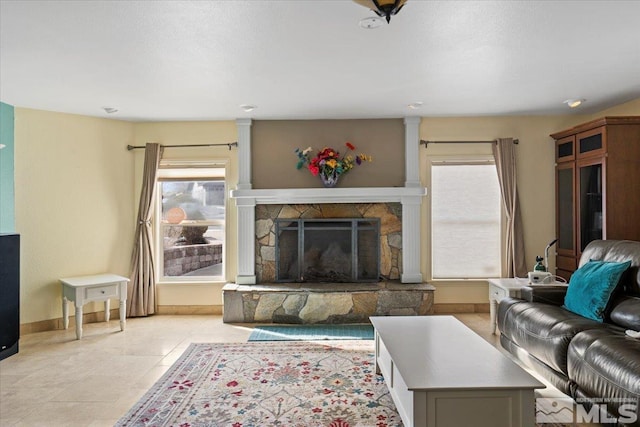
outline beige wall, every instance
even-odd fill
[[[523,216],[526,264],[533,266],[536,255],[544,255],[545,246],[555,238],[555,210],[554,149],[553,140],[548,134],[566,128],[572,120],[569,116],[540,117],[536,116],[512,116],[514,117],[423,118],[420,127],[420,138],[427,140],[462,140],[479,141],[492,140],[499,137],[512,137],[520,140],[516,150],[519,198]],[[487,303],[488,290],[486,281],[465,281],[463,282],[436,282],[435,303]],[[430,157],[458,154],[491,154],[491,144],[431,144],[426,148],[421,145],[420,154],[421,180],[429,189],[430,183],[427,166]],[[430,268],[429,227],[429,195],[423,204],[422,241],[423,254],[421,268],[425,277],[429,277]],[[550,265],[554,266],[554,259],[550,259]]]
[[[16,108],[15,139],[16,230],[22,235],[22,255],[21,324],[59,318],[61,313],[60,277],[108,271],[128,276],[143,157],[143,150],[127,152],[126,144],[143,145],[147,142],[178,144],[226,143],[236,141],[237,132],[234,121],[201,122],[135,123]],[[420,127],[420,138],[434,140],[483,140],[506,136],[518,138],[518,177],[525,230],[526,260],[530,265],[554,236],[554,159],[553,142],[549,134],[604,115],[640,115],[640,99],[593,114],[544,117],[523,117],[423,118]],[[159,285],[159,305],[220,305],[222,301],[219,283]],[[227,160],[229,190],[237,184],[237,149],[218,148],[165,149],[165,158]],[[487,303],[486,283],[437,283],[436,303]],[[429,156],[472,151],[488,153],[488,146],[429,145],[420,147],[421,180],[429,188],[426,164]],[[232,199],[228,204],[227,227],[229,234],[226,256],[228,279],[236,275],[235,205]],[[353,178],[364,179],[370,173],[377,174],[389,148],[381,153],[358,135],[344,135],[362,149],[375,156],[375,163],[363,166],[370,170],[354,171]],[[313,145],[293,140],[287,144],[280,169],[290,176],[297,174],[292,148]],[[423,249],[422,273],[428,277],[428,196],[423,207],[422,241]],[[85,306],[85,312],[101,310],[101,305]],[[330,140],[340,145],[343,138],[332,134]],[[310,186],[320,186],[314,181],[309,181]]]
[[[144,145],[148,142],[156,142],[165,145],[183,145],[229,143],[237,141],[236,121],[203,121],[201,122],[182,122],[138,123],[134,125],[134,145]],[[157,305],[188,305],[193,306],[222,305],[222,287],[225,283],[195,283],[186,281],[181,283],[158,283]],[[223,147],[168,148],[164,150],[163,159],[204,160],[227,163],[227,190],[235,188],[238,179],[237,148]],[[230,282],[235,278],[237,269],[237,247],[235,235],[237,225],[235,203],[227,197],[226,232],[229,237],[225,249],[225,260],[226,276]],[[135,175],[134,182],[135,190],[133,202],[137,208],[143,168],[144,150],[135,150],[131,155],[135,160]]]
[[[636,116],[640,115],[640,98],[634,100],[609,108],[594,114],[591,114],[588,118],[588,120],[593,120],[605,116]],[[575,124],[579,124],[579,122]]]
[[[640,98],[590,115],[538,116],[530,116],[431,118],[422,118],[419,138],[427,140],[490,140],[500,137],[512,137],[520,140],[517,149],[518,186],[524,226],[525,259],[528,266],[534,264],[536,255],[544,256],[544,250],[548,243],[555,239],[555,155],[553,139],[548,135],[584,122],[605,116],[628,115],[640,115]],[[465,281],[467,282],[432,282],[437,289],[435,293],[435,303],[486,303],[488,291],[486,282]],[[455,145],[439,144],[420,149],[421,180],[428,189],[430,185],[427,166],[430,156],[437,156],[457,154],[491,154],[490,145]],[[429,225],[429,195],[423,204],[422,245],[423,256],[421,267],[423,273],[428,279],[430,270]],[[555,268],[554,247],[550,251],[549,267]]]
[[[330,147],[344,154],[348,151],[345,144],[348,140],[356,147],[355,154],[364,153],[373,158],[373,162],[360,165],[340,177],[339,187],[383,187],[404,186],[404,128],[403,119],[372,119],[368,120],[281,120],[273,121],[259,120],[253,121],[251,130],[252,140],[252,178],[253,188],[306,188],[323,187],[319,178],[313,176],[307,169],[296,170],[297,157],[294,152],[296,148],[303,150],[308,147],[313,147],[312,156],[325,147]]]
[[[61,317],[61,286],[57,280],[62,277],[109,272],[128,276],[132,243],[134,206],[131,202],[133,198],[133,158],[124,147],[132,142],[133,124],[126,122],[19,108],[15,109],[15,197],[16,229],[21,235],[21,323],[29,323]],[[86,305],[86,312],[95,311],[97,305]]]

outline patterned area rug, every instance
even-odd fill
[[[255,327],[247,341],[296,341],[319,340],[374,340],[374,329],[372,325],[368,324],[340,324],[336,325],[324,324],[313,324],[309,325],[268,325]]]
[[[170,369],[115,426],[159,426],[198,427],[203,426],[248,427],[282,426],[301,427],[323,426],[330,427],[344,427],[367,426],[372,427],[403,426],[382,377],[375,374],[373,341],[352,341],[300,342],[271,342],[228,344],[192,344]]]

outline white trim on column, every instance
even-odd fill
[[[252,119],[237,119],[236,122],[238,137],[238,180],[237,189],[252,189],[251,170],[251,129]]]
[[[256,284],[255,267],[255,201],[250,199],[236,199],[238,228],[237,231],[237,268],[236,283],[241,284]],[[251,119],[237,119],[236,122],[238,137],[238,182],[236,189],[248,190],[252,188],[251,175]]]
[[[403,265],[401,279],[401,283],[422,283],[423,279],[420,268],[421,249],[420,251],[421,225],[420,216],[422,199],[418,199],[411,197],[403,197],[402,202],[402,259]]]
[[[238,254],[237,263],[238,273],[235,280],[237,284],[256,284],[255,265],[255,200],[249,199],[237,199],[236,202],[238,216],[237,220],[238,224],[237,237],[238,235]]]
[[[405,127],[405,187],[420,187],[421,185],[419,173],[419,152],[420,142],[419,133],[420,117],[405,117],[404,121]]]

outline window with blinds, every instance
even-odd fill
[[[432,162],[431,167],[431,235],[432,279],[478,279],[501,276],[501,195],[495,165],[492,161],[482,160]]]

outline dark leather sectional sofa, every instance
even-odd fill
[[[640,331],[640,242],[621,240],[601,240],[591,242],[582,253],[580,267],[591,260],[624,262],[631,259],[631,266],[622,276],[607,307],[605,319],[602,323],[573,313],[562,307],[567,288],[555,286],[530,286],[522,289],[522,299],[506,298],[500,302],[498,313],[498,324],[501,334],[500,339],[502,346],[522,362],[539,373],[559,389],[587,407],[597,404],[600,408],[608,411],[608,417],[622,420],[621,425],[640,426],[640,340],[626,335],[624,330]],[[635,414],[629,415],[630,401],[636,401]]]

